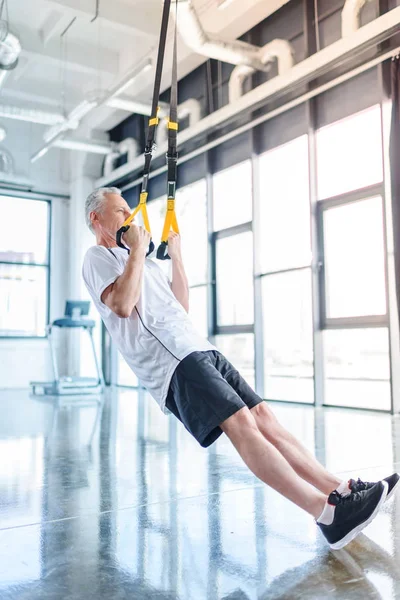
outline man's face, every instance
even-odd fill
[[[107,194],[100,213],[95,213],[95,218],[94,222],[97,222],[101,228],[111,234],[115,234],[122,226],[131,213],[131,209],[125,200],[119,194]]]

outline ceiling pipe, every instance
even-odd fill
[[[54,147],[65,149],[87,152],[103,155],[108,155],[112,151],[115,146],[114,144],[105,142],[98,142],[94,140],[72,139],[65,138],[61,138],[54,142]]]
[[[75,130],[80,126],[80,121],[96,107],[106,104],[110,99],[126,90],[135,80],[141,74],[149,70],[152,66],[152,62],[151,58],[147,58],[132,70],[125,75],[115,86],[101,95],[95,94],[91,98],[83,100],[79,105],[72,110],[63,122],[52,127],[44,134],[45,145],[34,154],[31,158],[31,162],[34,162],[46,154],[55,142],[63,137],[68,130]]]
[[[189,118],[189,123],[188,127],[192,127],[201,120],[202,114],[201,104],[198,100],[191,98],[182,103],[178,107],[178,119],[181,120]],[[157,145],[162,146],[167,143],[168,135],[167,123],[168,119],[165,119],[160,122],[159,128],[157,134]]]
[[[344,38],[350,36],[360,28],[360,18],[361,10],[368,0],[346,0],[341,14],[342,26],[342,37]]]
[[[265,67],[270,69],[272,61],[277,59],[278,71],[279,76],[284,74],[294,66],[294,51],[292,45],[286,40],[280,39],[276,39],[267,44],[259,50],[261,61]],[[247,65],[238,65],[232,72],[229,82],[229,103],[234,102],[243,95],[243,87],[245,82],[248,77],[256,72],[256,69]]]
[[[308,83],[328,73],[339,64],[343,65],[347,61],[351,60],[398,33],[400,22],[400,7],[396,7],[361,28],[352,36],[335,42],[304,60],[296,64],[282,76],[273,78],[255,88],[234,102],[201,119],[197,124],[178,133],[178,148],[190,140],[225,124],[236,116],[250,112],[270,101],[278,99],[288,92]],[[102,177],[96,181],[96,187],[102,187],[118,181],[143,168],[141,157],[131,162],[123,165],[116,170],[111,177]],[[159,148],[154,158],[158,158],[165,152],[165,148]]]
[[[0,117],[9,119],[29,122],[42,125],[52,125],[64,122],[64,117],[60,114],[42,111],[35,109],[20,108],[18,107],[0,104]]]
[[[104,164],[103,172],[104,176],[109,176],[115,168],[115,163],[118,158],[122,155],[127,154],[127,162],[131,161],[137,157],[139,153],[139,146],[137,141],[133,138],[129,137],[124,140],[118,144],[114,144],[114,146],[112,150],[106,157]]]
[[[198,54],[232,64],[250,66],[258,70],[264,70],[264,66],[259,55],[259,47],[238,40],[232,41],[225,41],[215,37],[205,32],[198,17],[191,0],[179,0],[179,7],[178,22],[177,24],[180,35],[188,47]],[[172,12],[175,17],[175,11]]]
[[[151,116],[151,105],[147,104],[122,96],[116,96],[118,97],[113,97],[106,101],[106,106],[113,108],[123,110],[130,113],[140,114],[146,116]],[[163,102],[158,102],[162,113],[167,114],[168,104]]]

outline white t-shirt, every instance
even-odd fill
[[[102,292],[123,273],[129,255],[124,249],[116,248],[108,249],[102,246],[94,246],[89,249],[85,255],[82,274],[87,288],[100,315],[111,337],[124,358],[141,383],[157,401],[164,412],[168,412],[165,407],[165,401],[173,374],[180,361],[193,352],[215,350],[214,346],[197,333],[186,312],[174,296],[167,277],[157,263],[151,259],[145,259],[143,281],[140,298],[130,317],[121,319],[101,301]]]

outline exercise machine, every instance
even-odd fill
[[[74,395],[101,394],[104,388],[104,381],[96,353],[93,336],[93,331],[96,325],[95,321],[88,318],[90,305],[90,301],[72,301],[70,300],[66,302],[64,317],[55,320],[47,326],[46,331],[50,347],[54,377],[54,381],[50,382],[40,382],[34,381],[30,383],[33,395],[39,394],[59,396],[60,395]],[[97,377],[67,376],[60,376],[59,372],[58,363],[53,337],[53,330],[55,327],[68,330],[75,329],[83,329],[89,336],[97,373]]]

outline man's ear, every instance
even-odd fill
[[[94,211],[93,210],[90,214],[90,220],[93,226],[97,221],[98,223],[99,219],[97,213]]]

